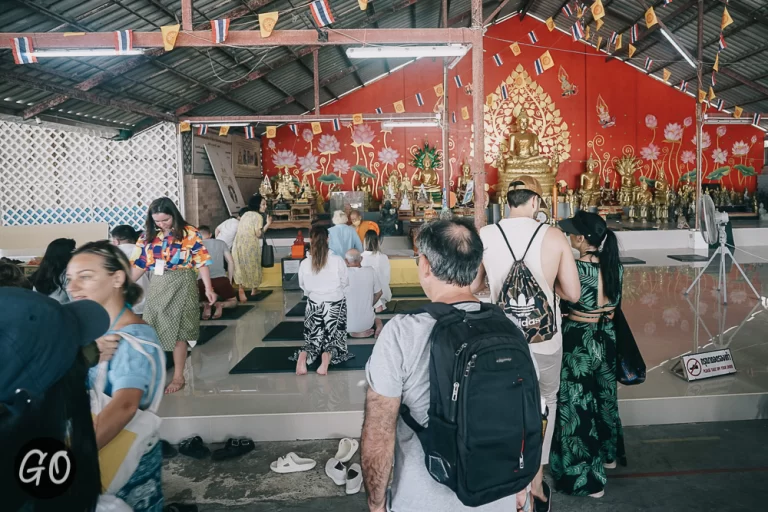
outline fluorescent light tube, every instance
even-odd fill
[[[130,56],[141,55],[144,53],[144,49],[134,49],[121,52],[120,53],[114,49],[102,48],[104,49],[73,49],[51,50],[40,50],[32,52],[30,55],[39,58],[70,57],[85,57],[108,56]]]
[[[438,120],[426,120],[422,121],[388,121],[382,122],[381,128],[385,129],[397,128],[418,127],[438,127],[439,125]]]
[[[226,123],[223,122],[219,123],[205,123],[195,124],[192,126],[197,126],[220,127],[227,126],[232,127],[242,127],[249,126],[251,123],[243,122],[238,122]]]
[[[674,39],[664,28],[660,29],[662,34],[672,45],[684,58],[694,69],[697,67],[696,64],[688,55],[677,43]]]
[[[469,49],[469,45],[441,45],[437,46],[377,46],[351,47],[346,49],[346,53],[349,58],[363,59],[368,58],[407,58],[430,57],[459,57],[465,55]]]

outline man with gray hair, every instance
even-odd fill
[[[347,303],[347,331],[351,337],[360,338],[366,338],[378,335],[383,325],[380,320],[375,317],[374,306],[383,293],[376,273],[372,267],[362,267],[362,254],[356,249],[349,249],[345,255],[345,260],[348,270],[349,284],[345,291]]]

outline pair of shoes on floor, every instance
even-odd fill
[[[540,500],[534,496],[533,499],[533,512],[548,512],[551,510],[552,492],[550,487],[545,480],[542,484],[543,492],[547,500],[546,502]]]
[[[312,469],[316,466],[316,461],[309,459],[300,457],[293,452],[291,452],[282,457],[278,457],[277,461],[273,461],[270,465],[270,470],[280,474],[308,471]]]
[[[209,448],[205,446],[201,437],[199,436],[195,436],[184,440],[179,444],[179,453],[200,460],[209,456],[210,452]]]
[[[249,438],[228,438],[225,444],[225,447],[214,451],[212,455],[212,460],[224,460],[234,458],[249,453],[255,449],[255,443]]]
[[[342,462],[335,458],[332,458],[327,461],[325,468],[326,475],[337,485],[346,485],[346,495],[358,494],[362,486],[362,475],[361,466],[357,463],[353,463],[347,468]]]

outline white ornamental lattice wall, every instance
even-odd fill
[[[20,225],[105,222],[112,226],[126,223],[138,229],[143,225],[147,207],[154,198],[168,196],[178,205],[182,203],[180,183],[181,173],[178,142],[175,125],[163,123],[126,141],[111,141],[84,131],[58,130],[0,120],[0,225]]]

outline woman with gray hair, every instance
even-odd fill
[[[332,221],[334,225],[328,230],[329,238],[329,248],[335,254],[343,258],[349,249],[357,249],[361,254],[363,250],[362,244],[356,230],[351,226],[347,224],[349,220],[347,215],[343,210],[338,210],[333,214]]]

